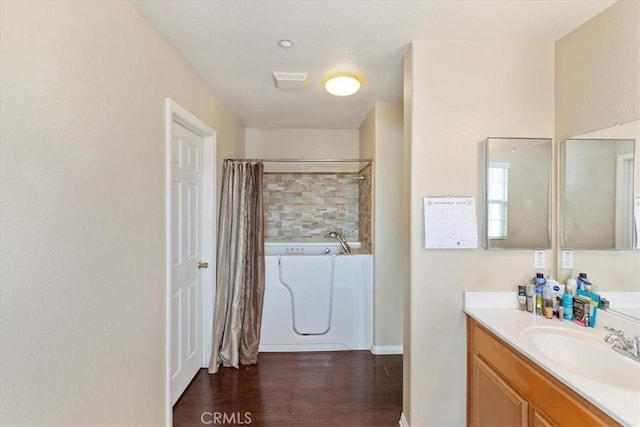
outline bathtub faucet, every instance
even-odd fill
[[[325,235],[325,238],[334,238],[338,240],[341,245],[344,252],[348,254],[351,254],[351,249],[347,243],[344,237],[341,233],[335,231],[331,231]]]

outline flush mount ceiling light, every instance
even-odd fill
[[[287,39],[283,39],[278,42],[279,46],[285,49],[288,49],[293,47],[294,45],[293,41]]]
[[[361,83],[359,77],[353,74],[338,74],[328,77],[324,84],[327,91],[331,94],[337,96],[347,96],[355,94],[360,89]]]

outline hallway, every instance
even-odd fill
[[[335,352],[260,353],[258,365],[243,366],[238,370],[231,368],[221,368],[217,374],[209,375],[202,368],[174,407],[174,426],[217,425],[286,426],[397,426],[402,412],[402,355],[373,356],[369,351],[341,351]]]

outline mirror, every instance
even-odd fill
[[[566,139],[563,145],[563,156],[561,202],[561,225],[560,229],[561,245],[562,249],[589,249],[632,250],[635,245],[634,214],[635,154],[635,139]]]
[[[488,249],[547,249],[551,247],[550,237],[552,140],[548,138],[488,138],[485,142],[485,162],[484,166],[485,188],[485,244]]]
[[[622,316],[633,316],[640,321],[639,303],[640,279],[640,250],[614,250],[610,249],[576,249],[574,253],[574,275],[582,271],[587,272],[592,281],[598,285],[600,293],[610,300],[611,311]],[[635,155],[637,143],[640,139],[640,119],[594,131],[570,138],[572,140],[605,140],[612,141],[608,145],[617,145],[619,140],[634,140],[634,147],[633,151],[635,167],[635,196],[637,201],[640,195],[640,164],[637,160]],[[572,222],[575,217],[567,215],[565,197],[561,197],[559,201],[560,208],[558,212],[559,218],[558,237],[561,248],[568,249],[563,238],[565,225]],[[561,181],[568,181],[565,175],[571,175],[576,169],[560,158],[560,171],[559,176]],[[561,281],[567,280],[570,270],[566,269],[559,269],[558,275]],[[558,269],[561,266],[561,252],[559,249],[557,260]],[[563,142],[559,155],[564,158],[564,146],[567,142]],[[609,189],[611,195],[617,189],[614,183]],[[580,150],[586,146],[577,146]],[[615,230],[612,234],[615,242]],[[635,213],[640,216],[640,209]]]

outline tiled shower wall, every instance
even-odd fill
[[[361,217],[359,213],[361,203],[359,199],[359,188],[361,180],[355,179],[362,174],[344,173],[264,173],[264,184],[265,236],[266,241],[323,241],[326,233],[332,230],[342,232],[349,241],[359,241]]]

